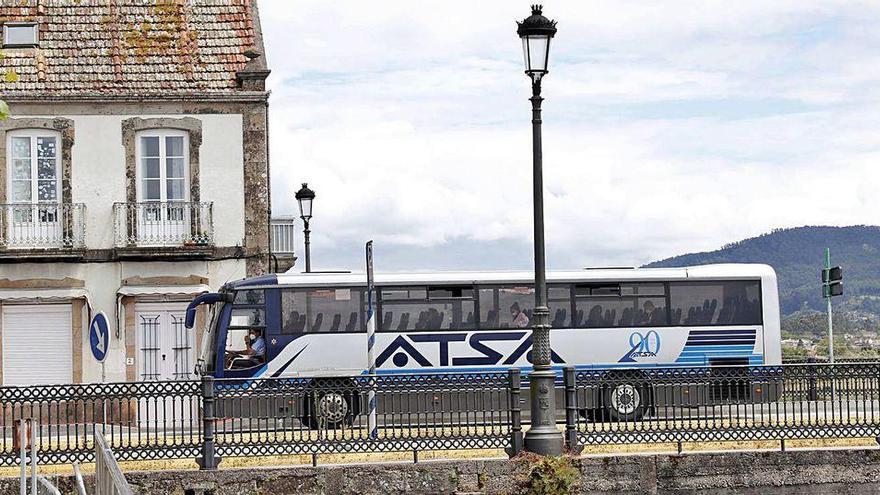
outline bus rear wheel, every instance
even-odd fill
[[[304,399],[303,410],[305,414],[301,421],[311,429],[335,429],[352,424],[357,413],[356,408],[356,392],[326,388],[319,385],[310,391]]]
[[[635,381],[616,381],[604,387],[603,400],[604,410],[609,421],[639,421],[644,417],[650,406],[650,395],[647,387]]]

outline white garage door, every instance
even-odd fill
[[[3,385],[19,386],[43,384],[72,383],[72,358],[71,305],[45,304],[43,305],[6,305],[2,307],[2,319]]]

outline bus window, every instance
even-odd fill
[[[309,333],[327,333],[360,332],[365,330],[362,313],[365,302],[364,296],[365,290],[358,288],[329,288],[325,289],[287,289],[282,291],[281,300],[282,321],[281,334]]]
[[[759,281],[714,281],[712,282],[670,282],[670,294],[673,322],[679,321],[683,325],[693,326],[708,325],[762,325],[760,291]]]
[[[381,331],[449,330],[475,329],[475,303],[473,286],[444,286],[425,288],[383,288],[380,292]]]
[[[441,316],[435,316],[435,321],[440,323],[439,329],[464,330],[476,328],[475,309],[475,295],[473,287],[468,286],[460,287],[429,287],[428,292],[428,308],[436,311]]]
[[[576,286],[576,326],[583,328],[607,328],[625,325],[632,325],[635,301],[630,297],[621,297],[619,285],[612,286]]]
[[[480,329],[497,329],[530,328],[534,324],[533,317],[533,309],[535,305],[535,291],[532,285],[508,286],[494,288],[480,288],[478,291],[480,299]],[[563,284],[553,284],[548,286],[548,306],[550,310],[548,323],[553,327],[558,328],[571,326],[571,290],[569,285]]]
[[[571,287],[568,285],[554,285],[548,286],[548,306],[550,309],[550,323],[552,328],[571,327]]]
[[[239,305],[260,305],[264,304],[264,290],[260,289],[253,289],[249,290],[240,290],[236,292],[235,297],[234,304]]]
[[[482,329],[493,329],[498,328],[500,317],[498,309],[499,305],[498,298],[498,288],[480,288],[478,291],[480,312],[479,319],[479,327]]]
[[[631,294],[636,300],[636,308],[633,314],[634,320],[632,326],[666,326],[668,323],[668,318],[666,304],[666,289],[664,284],[660,283],[640,283],[636,284],[621,284],[621,291],[622,295],[627,295]]]
[[[250,328],[256,326],[265,326],[265,320],[264,309],[260,308],[245,308],[233,307],[229,324],[230,327],[239,327]]]
[[[661,284],[585,284],[576,286],[575,292],[576,302],[574,326],[582,328],[599,328],[664,326],[668,325],[665,292],[665,286]]]
[[[521,286],[517,287],[503,287],[498,289],[499,301],[498,312],[500,316],[499,323],[499,328],[529,328],[532,324],[531,320],[533,316],[533,309],[535,302],[534,288],[530,286]]]

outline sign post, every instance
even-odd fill
[[[108,321],[104,313],[100,312],[95,315],[90,323],[89,330],[89,340],[91,352],[96,361],[101,362],[102,374],[102,382],[106,380],[104,364],[109,348],[109,341],[110,337]]]
[[[830,291],[826,296],[828,329],[829,349],[829,363],[834,363],[834,354],[833,331],[832,304]],[[825,268],[830,271],[830,248],[826,248],[825,253]]]
[[[830,257],[830,249],[826,247],[825,254],[825,266],[822,272],[822,277],[823,296],[826,301],[829,348],[829,362],[834,364],[833,333],[832,310],[832,297],[843,295],[842,268],[839,266],[832,267]]]
[[[372,239],[366,245],[367,290],[367,298],[368,302],[367,313],[367,353],[370,381],[370,387],[368,395],[368,405],[369,409],[368,422],[369,438],[373,440],[377,439],[378,435],[376,413],[376,371],[374,347],[375,347],[375,333],[376,327],[374,305],[374,284]]]

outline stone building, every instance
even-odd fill
[[[184,378],[192,372],[200,336],[183,328],[184,309],[195,294],[216,289],[227,281],[265,272],[269,265],[269,199],[267,66],[256,0],[17,0],[0,4],[4,59],[0,59],[0,72],[13,70],[20,79],[0,84],[0,98],[10,104],[11,118],[0,123],[0,378],[2,385]],[[103,366],[92,357],[88,335],[92,315],[104,312],[110,327],[109,353]]]

